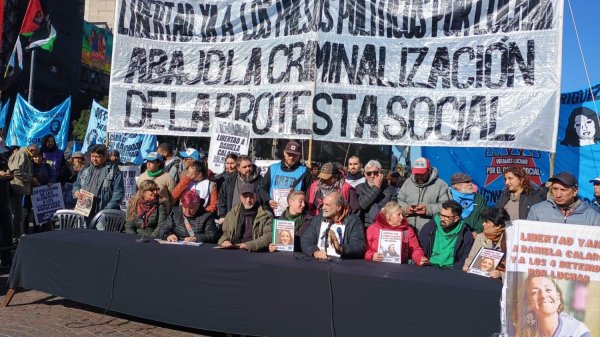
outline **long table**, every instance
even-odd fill
[[[244,251],[216,249],[214,245],[204,244],[199,247],[162,245],[155,242],[138,243],[133,235],[87,230],[65,230],[25,236],[20,241],[9,278],[9,289],[32,289],[117,312],[152,320],[199,329],[263,336],[387,336],[432,337],[442,336],[484,337],[500,331],[500,306],[501,282],[456,271],[356,260],[322,262],[309,259],[299,259],[292,253],[252,253]]]

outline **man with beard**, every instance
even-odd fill
[[[532,185],[528,175],[522,167],[513,166],[508,168],[504,171],[505,189],[497,201],[495,207],[498,208],[504,208],[508,213],[511,219],[511,220],[526,219],[530,210],[533,205],[542,201],[545,199],[546,190],[544,189],[536,190]]]
[[[222,227],[223,234],[218,242],[221,248],[230,248],[243,249],[254,252],[261,251],[266,251],[271,240],[272,232],[272,218],[271,213],[267,212],[257,201],[257,196],[255,192],[255,187],[251,184],[244,184],[240,191],[240,203],[226,214]]]
[[[332,163],[326,163],[323,166],[319,175],[319,179],[311,184],[307,194],[308,213],[312,216],[318,215],[322,206],[324,197],[333,192],[339,193],[344,199],[351,213],[358,215],[360,214],[360,208],[355,189],[345,181],[339,166]]]
[[[414,227],[419,231],[435,215],[439,213],[443,202],[451,199],[448,186],[446,182],[439,178],[437,168],[431,166],[430,161],[425,158],[418,158],[413,164],[411,177],[405,181],[398,194],[398,202],[405,210],[405,214],[410,225]]]
[[[240,202],[240,194],[241,189],[245,184],[249,184],[253,186],[255,192],[257,192],[262,179],[259,168],[252,163],[252,159],[248,156],[244,155],[240,155],[236,161],[236,172],[225,176],[224,181],[218,194],[218,212],[219,223],[223,223],[225,216],[231,209],[236,207]]]
[[[381,164],[376,160],[370,160],[365,167],[366,182],[360,184],[356,186],[356,192],[360,208],[364,213],[364,225],[367,227],[374,223],[378,212],[389,202],[397,200],[397,187],[388,185],[388,184],[384,178],[384,176]]]
[[[301,238],[301,244],[302,252],[316,259],[324,260],[328,259],[326,251],[319,249],[318,245],[319,235],[322,223],[337,224],[344,226],[343,236],[340,241],[333,230],[325,234],[330,238],[332,246],[339,255],[343,258],[354,258],[358,259],[363,257],[366,247],[363,225],[358,216],[350,214],[345,201],[341,194],[337,192],[332,192],[323,198],[323,205],[322,214],[312,218],[310,225]]]
[[[474,242],[474,238],[472,234],[464,223],[461,218],[462,208],[459,203],[453,200],[449,200],[442,203],[439,213],[434,216],[432,220],[425,224],[419,234],[419,240],[422,248],[431,265],[443,268],[462,268]]]
[[[172,145],[168,143],[162,143],[157,147],[157,152],[165,159],[164,164],[164,172],[169,173],[173,179],[175,184],[178,184],[180,180],[181,170],[181,159],[175,156],[174,149]]]
[[[483,230],[483,219],[481,214],[487,207],[485,198],[480,194],[475,192],[475,188],[472,182],[472,178],[464,173],[461,172],[451,175],[451,186],[450,190],[452,198],[461,205],[463,209],[461,217],[465,223],[469,226],[471,230],[477,233],[481,233]]]
[[[362,164],[358,156],[353,156],[348,159],[346,179],[346,182],[355,188],[360,184],[365,182],[365,178],[362,172]]]
[[[528,215],[527,220],[574,224],[581,225],[600,226],[600,213],[592,206],[582,201],[578,196],[578,183],[576,178],[571,174],[567,172],[561,172],[548,180],[552,183],[551,188],[553,200],[546,200],[533,205]]]
[[[283,153],[283,159],[279,162],[271,165],[262,179],[261,186],[259,190],[260,198],[265,206],[267,206],[273,210],[277,209],[278,205],[275,194],[278,194],[278,191],[291,189],[305,191],[310,185],[308,182],[310,174],[306,166],[300,164],[301,151],[301,147],[299,143],[295,141],[291,141],[287,143]]]

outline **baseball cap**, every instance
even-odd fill
[[[333,172],[333,164],[331,163],[325,163],[321,168],[318,178],[323,179],[325,180],[330,178],[332,176]]]
[[[253,184],[244,183],[241,188],[240,190],[240,194],[251,193],[255,193],[255,188]]]
[[[567,187],[578,187],[578,183],[576,178],[571,174],[567,172],[562,172],[557,174],[548,180],[548,181],[553,182],[558,182],[566,186]]]
[[[190,148],[186,148],[186,150],[184,151],[180,151],[179,153],[182,158],[191,158],[197,161],[200,161],[201,158],[198,151],[196,149]]]
[[[301,153],[301,147],[299,143],[295,141],[291,141],[287,143],[287,144],[284,151],[290,153],[298,155],[302,154]]]
[[[472,180],[471,176],[468,175],[468,174],[460,172],[459,172],[452,175],[450,180],[452,185],[460,183],[469,182],[473,181]]]
[[[598,177],[594,179],[589,181],[591,183],[600,183],[600,177]]]
[[[72,156],[71,158],[78,158],[85,159],[85,158],[82,152],[75,152]]]
[[[160,161],[164,161],[164,157],[156,152],[151,152],[145,157],[146,161],[153,161],[157,160]]]
[[[426,158],[421,157],[421,158],[416,159],[412,167],[412,174],[423,174],[427,173],[427,172],[431,166],[430,161]]]

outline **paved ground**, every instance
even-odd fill
[[[16,294],[8,308],[0,307],[0,336],[18,337],[23,336],[41,337],[50,336],[64,337],[73,336],[165,336],[183,337],[192,336],[225,337],[223,333],[194,330],[159,323],[113,313],[103,315],[103,310],[36,291],[27,291]],[[7,291],[7,273],[0,273],[0,304]]]

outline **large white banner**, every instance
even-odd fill
[[[505,336],[598,336],[600,332],[600,322],[597,318],[600,313],[600,227],[518,220],[506,229],[507,239],[507,255],[502,306],[504,308],[502,316]]]
[[[179,1],[119,0],[112,62],[109,131],[194,136],[209,136],[215,117],[252,122],[252,138],[289,138],[394,145],[505,147],[554,150],[559,100],[563,2],[558,0],[522,1],[518,0],[496,1],[345,0]]]

